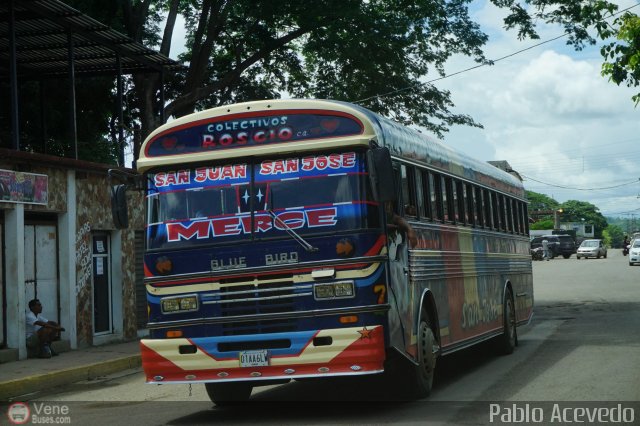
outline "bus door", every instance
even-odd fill
[[[397,348],[403,353],[410,342],[406,340],[410,332],[412,319],[410,301],[411,302],[409,276],[408,251],[409,243],[406,233],[395,223],[394,218],[402,217],[399,208],[403,201],[399,199],[394,202],[390,202],[385,205],[385,211],[387,227],[387,237],[389,258],[390,300],[391,306],[396,308],[396,312],[389,315],[389,321],[391,345]],[[394,166],[395,183],[400,184],[400,169]]]

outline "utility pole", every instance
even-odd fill
[[[554,228],[555,230],[559,230],[560,228],[560,215],[563,211],[563,209],[558,209],[553,211],[554,217]]]

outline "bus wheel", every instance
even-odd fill
[[[418,364],[413,372],[414,390],[415,397],[422,398],[428,396],[432,388],[436,363],[437,357],[437,343],[429,322],[429,318],[427,313],[422,311],[418,334],[417,348],[418,352]]]
[[[502,354],[510,354],[514,351],[517,341],[515,307],[511,290],[508,287],[505,292],[503,304],[503,333],[498,340],[499,344],[498,348]]]
[[[218,406],[227,406],[249,401],[253,386],[246,383],[232,382],[230,383],[206,383],[205,385],[207,393],[212,402],[213,402]]]

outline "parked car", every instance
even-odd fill
[[[593,257],[598,258],[602,257],[607,258],[607,249],[602,240],[598,239],[588,239],[583,241],[577,250],[576,256],[578,260],[583,257],[586,258]]]
[[[566,259],[570,258],[572,254],[577,252],[576,247],[575,241],[571,235],[563,234],[557,234],[555,235],[559,240],[559,253]]]
[[[535,237],[530,241],[530,249],[536,249],[542,247],[542,241],[546,239],[548,242],[548,247],[550,258],[554,258],[556,256],[560,255],[560,239],[555,235],[549,235],[545,236]]]
[[[631,241],[628,257],[629,261],[629,265],[632,266],[637,263],[640,263],[640,238],[637,238]]]

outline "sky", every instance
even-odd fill
[[[494,65],[475,69],[433,83],[437,88],[449,90],[455,106],[453,112],[469,115],[485,127],[481,129],[455,125],[444,137],[444,142],[455,148],[481,160],[505,160],[523,176],[525,189],[545,194],[560,202],[571,200],[587,201],[595,205],[603,215],[640,219],[640,106],[636,108],[630,97],[640,90],[616,85],[600,74],[603,60],[599,52],[602,42],[578,52],[566,44],[566,38],[560,38],[498,62]],[[490,37],[484,49],[486,57],[492,59],[500,58],[562,35],[564,30],[558,25],[538,26],[539,40],[518,41],[515,31],[505,31],[502,19],[506,13],[484,0],[475,0],[470,6],[471,16]],[[453,57],[447,65],[447,73],[451,74],[478,65],[467,57]],[[175,58],[184,48],[184,34],[175,33],[170,56]],[[620,9],[638,4],[638,0],[617,0]],[[640,15],[640,6],[631,10]]]
[[[494,65],[473,70],[433,83],[437,88],[449,90],[455,105],[454,112],[468,114],[483,125],[484,129],[456,126],[444,137],[444,142],[481,160],[505,160],[523,176],[525,189],[548,195],[560,202],[571,200],[587,201],[595,205],[603,215],[632,219],[640,216],[640,107],[635,107],[631,97],[640,90],[616,85],[600,74],[603,61],[599,51],[601,43],[578,52],[566,45],[566,38],[561,38],[500,61]],[[473,5],[472,17],[490,37],[485,47],[486,58],[496,59],[564,34],[560,26],[544,26],[539,29],[540,41],[518,41],[515,32],[503,30],[503,12],[487,2],[478,0]],[[476,65],[469,58],[454,58],[447,64],[447,73],[451,74]],[[617,1],[620,9],[637,4],[637,0]],[[631,10],[640,13],[640,7]]]

